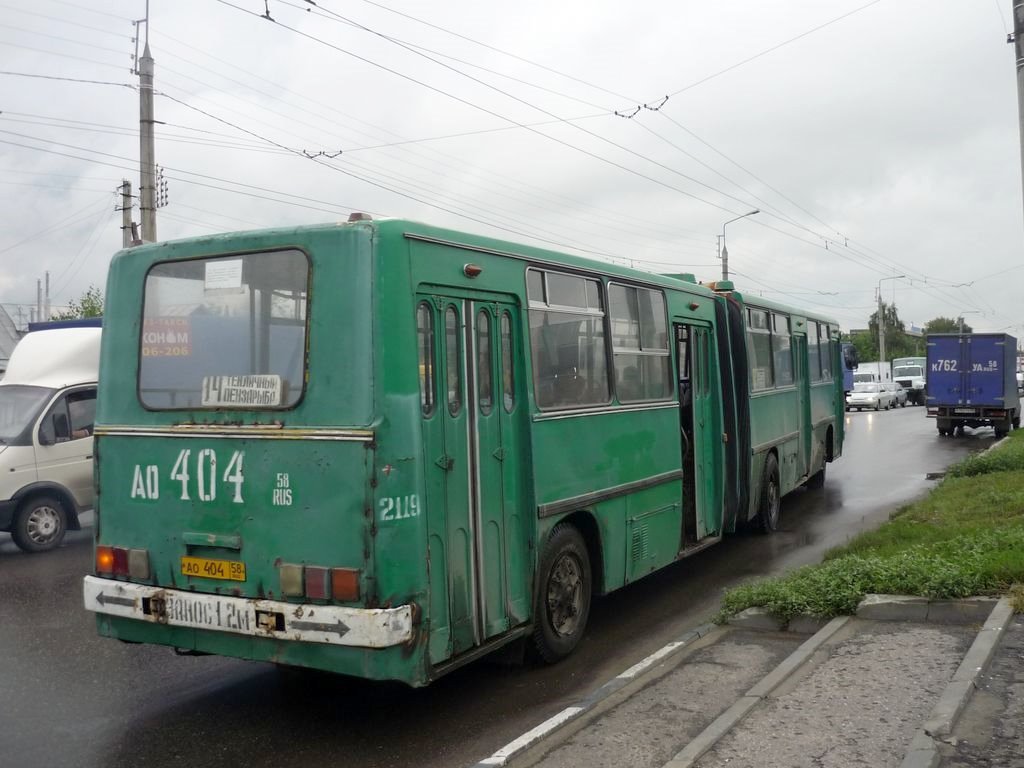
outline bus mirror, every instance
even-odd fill
[[[851,345],[851,346],[844,347],[843,351],[844,365],[849,370],[855,370],[859,364],[859,357],[856,348]]]

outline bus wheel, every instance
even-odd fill
[[[25,502],[19,507],[14,525],[11,532],[15,544],[25,552],[34,553],[52,549],[59,545],[63,539],[66,531],[66,513],[61,503],[50,496],[37,496]]]
[[[769,454],[766,459],[762,478],[756,522],[756,528],[763,533],[771,533],[777,529],[780,515],[780,488],[778,464],[774,454]]]
[[[569,524],[561,524],[554,529],[545,546],[540,561],[538,591],[535,601],[533,643],[536,652],[546,663],[552,663],[569,655],[581,640],[589,615],[591,595],[591,568],[585,542],[576,528]]]

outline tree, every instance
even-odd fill
[[[91,285],[79,299],[70,301],[67,309],[51,315],[51,320],[69,320],[102,316],[104,299],[103,294],[97,286]]]
[[[905,324],[899,318],[895,304],[888,304],[882,302],[881,307],[884,329],[886,356],[888,360],[898,357],[913,355],[917,352],[915,342],[905,333]],[[861,357],[862,360],[879,360],[878,337],[878,317],[879,313],[876,309],[869,319],[869,334],[872,338],[871,345],[872,357]],[[863,351],[858,347],[858,354]]]
[[[960,333],[960,319],[956,318],[936,317],[925,324],[924,328],[925,334],[938,333]],[[972,333],[973,329],[968,324],[963,323],[963,333]]]

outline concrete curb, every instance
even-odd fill
[[[756,705],[809,660],[817,650],[847,623],[850,617],[839,617],[831,621],[804,643],[691,741],[688,745],[665,764],[663,768],[689,768],[745,717]]]
[[[686,633],[677,640],[669,643],[603,685],[574,705],[566,708],[506,745],[490,756],[474,764],[473,768],[492,768],[506,766],[509,762],[571,722],[590,712],[612,695],[631,683],[657,663],[665,661],[707,635],[717,626],[713,624],[704,624]]]
[[[855,611],[858,618],[876,621],[898,621],[965,625],[985,623],[997,604],[996,598],[974,597],[957,600],[930,600],[926,598],[900,595],[868,594],[862,600]]]
[[[997,602],[933,709],[929,718],[914,738],[901,764],[901,768],[933,768],[939,763],[939,754],[935,740],[949,735],[976,687],[978,678],[988,666],[1013,614],[1009,599],[1004,597]]]

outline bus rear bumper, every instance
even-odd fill
[[[187,627],[274,639],[368,648],[385,648],[410,642],[413,637],[413,609],[411,605],[382,609],[364,609],[330,605],[299,604],[268,600],[198,593],[87,576],[82,581],[85,609],[103,614],[170,626]]]

